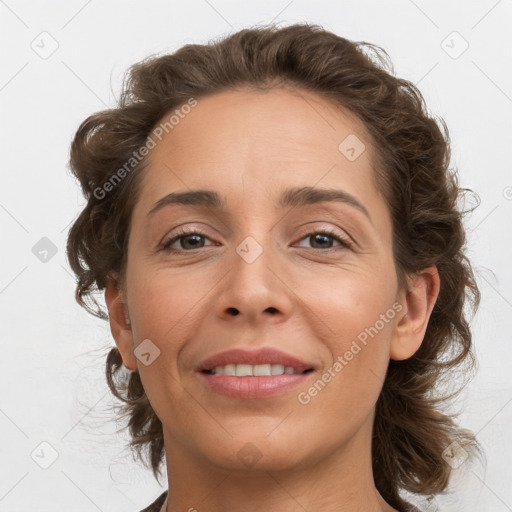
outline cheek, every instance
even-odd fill
[[[130,294],[129,308],[132,320],[135,349],[143,340],[149,339],[156,348],[153,353],[158,354],[149,365],[137,363],[141,380],[153,409],[161,419],[167,416],[180,417],[183,405],[190,398],[180,383],[181,379],[179,364],[182,350],[193,337],[198,324],[197,319],[197,307],[208,288],[198,282],[192,273],[178,275],[146,269],[138,272],[134,269],[128,279]]]
[[[382,386],[389,361],[389,346],[396,320],[396,309],[394,305],[393,283],[378,282],[376,275],[361,278],[361,274],[352,274],[334,287],[331,280],[327,287],[321,288],[318,281],[315,287],[310,287],[309,304],[323,325],[328,327],[328,334],[323,340],[332,359],[322,371],[318,385],[313,389],[306,390],[305,403],[311,396],[319,407],[326,406],[341,411],[358,409],[367,414],[368,410],[375,402]]]
[[[205,297],[211,287],[205,281],[204,276],[193,272],[174,272],[171,276],[170,273],[142,271],[133,277],[130,283],[130,312],[140,336],[152,339],[158,344],[163,344],[166,340],[171,340],[184,335],[194,316],[195,309]]]
[[[340,319],[338,336],[331,338],[329,349],[333,360],[319,371],[315,379],[308,388],[303,389],[297,398],[305,414],[304,419],[313,423],[315,428],[346,434],[355,432],[373,409],[381,392],[389,362],[389,340],[393,325],[391,320],[382,326],[374,321],[370,326],[362,329],[355,323],[347,325],[351,321],[349,316],[344,324]]]
[[[147,270],[138,273],[132,272],[131,279],[128,283],[130,292],[129,299],[130,315],[132,322],[135,356],[141,356],[148,351],[150,360],[149,364],[144,364],[142,357],[137,364],[140,376],[148,397],[155,411],[161,418],[164,410],[160,408],[163,403],[171,411],[178,412],[173,408],[180,402],[183,391],[180,385],[180,366],[181,354],[188,341],[194,337],[194,332],[197,328],[197,307],[206,288],[195,282],[194,276],[171,276],[156,272],[151,273]],[[149,339],[151,343],[144,342]],[[166,385],[162,386],[163,381]]]
[[[389,272],[379,272],[377,268],[368,270],[360,269],[342,269],[337,276],[330,274],[323,276],[319,273],[310,278],[301,280],[301,289],[299,293],[301,297],[307,297],[307,305],[324,323],[333,339],[338,340],[341,350],[348,339],[355,338],[367,328],[371,328],[388,311],[386,327],[393,316],[392,306],[395,298],[394,287],[394,281],[381,278],[382,275],[389,275]],[[379,321],[379,330],[385,330]]]

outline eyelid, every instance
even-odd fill
[[[170,235],[165,236],[162,242],[162,250],[170,250],[168,245],[171,245],[178,240],[183,237],[189,236],[195,234],[202,236],[205,238],[211,239],[201,228],[193,226],[187,227],[179,227]],[[177,249],[176,251],[191,252]]]

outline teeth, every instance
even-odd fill
[[[213,374],[217,375],[240,376],[268,376],[288,374],[300,374],[303,372],[293,369],[295,368],[286,366],[279,364],[261,364],[257,365],[241,364],[227,364],[229,365],[216,367],[213,370]]]

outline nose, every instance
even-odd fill
[[[287,272],[283,270],[284,263],[270,246],[270,243],[261,244],[252,237],[247,237],[236,249],[230,261],[231,268],[223,282],[216,304],[218,315],[225,321],[254,324],[261,322],[281,323],[289,317],[291,310],[293,293],[287,283]]]

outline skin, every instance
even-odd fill
[[[112,333],[127,369],[139,371],[148,398],[163,425],[169,489],[167,511],[254,512],[263,509],[282,512],[321,510],[325,512],[393,511],[375,489],[371,463],[371,436],[376,404],[390,359],[407,359],[419,349],[440,287],[436,268],[431,266],[409,279],[410,291],[399,289],[392,254],[392,225],[389,210],[374,181],[371,141],[362,123],[351,112],[340,110],[313,93],[282,88],[265,92],[240,89],[199,98],[197,106],[150,152],[141,191],[132,216],[125,281],[118,285],[112,280],[105,291]],[[193,369],[208,356],[235,347],[257,348],[263,346],[276,347],[316,366],[305,385],[273,398],[246,400],[225,397],[207,388]],[[292,186],[343,189],[357,198],[368,210],[371,220],[351,205],[330,202],[281,210],[276,206],[279,193]],[[401,309],[385,325],[307,405],[299,402],[296,395],[312,386],[361,333],[394,305]],[[226,211],[194,206],[171,205],[146,218],[154,203],[170,192],[211,188],[227,198]],[[161,247],[179,227],[200,228],[206,237],[195,241],[186,236],[172,245],[182,253],[166,253]],[[355,161],[349,161],[337,146],[350,134],[355,134],[367,148]],[[248,235],[254,238],[264,250],[254,262],[248,264],[235,250]],[[161,353],[148,367],[135,356],[134,349],[147,338]],[[355,243],[348,249],[334,239],[320,240],[309,235],[326,228],[334,229],[337,236],[350,236]],[[260,457],[250,468],[237,454],[248,442]]]

